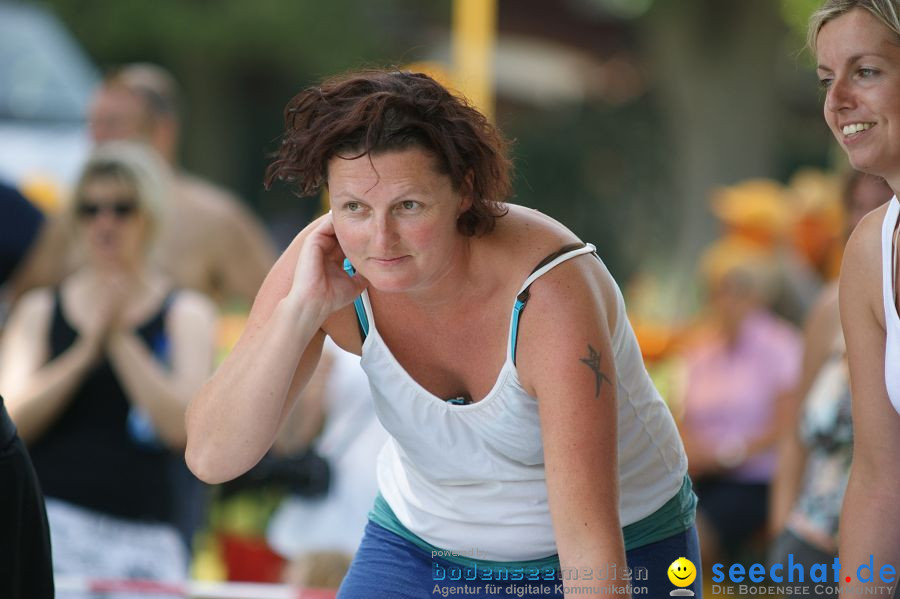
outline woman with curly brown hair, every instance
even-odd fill
[[[686,472],[686,459],[674,422],[647,375],[616,284],[593,250],[558,222],[531,209],[505,203],[511,189],[507,143],[479,112],[423,74],[374,71],[338,78],[301,92],[286,108],[286,136],[266,180],[287,179],[305,196],[327,184],[332,209],[297,235],[264,282],[240,342],[189,407],[187,460],[195,474],[212,483],[242,474],[265,453],[317,361],[326,335],[360,358],[372,388],[377,415],[391,436],[378,458],[379,494],[360,548],[338,597],[421,597],[425,594],[493,590],[537,598],[586,593],[627,598],[630,584],[655,597],[673,589],[665,572],[674,559],[685,555],[700,568],[694,522],[695,499]]]

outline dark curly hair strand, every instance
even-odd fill
[[[299,195],[312,196],[326,183],[328,162],[336,156],[352,159],[366,155],[419,147],[434,155],[438,172],[449,176],[456,191],[472,197],[472,207],[459,218],[458,229],[465,235],[481,235],[493,230],[496,219],[507,212],[504,204],[511,192],[511,163],[508,157],[509,144],[487,119],[463,99],[456,96],[425,74],[400,71],[364,71],[333,78],[301,92],[288,103],[284,113],[285,129],[280,148],[266,172],[265,183],[267,190],[276,179],[294,184]]]

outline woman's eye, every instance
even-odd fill
[[[820,78],[819,81],[819,86],[821,89],[825,89],[829,88],[832,82],[832,78]]]
[[[873,76],[877,74],[877,69],[867,68],[863,67],[858,70],[858,75],[862,78],[867,78]]]
[[[412,210],[418,207],[418,202],[408,200],[406,201],[401,202],[401,207],[405,210]]]
[[[345,204],[345,209],[351,212],[355,212],[359,210],[361,208],[360,207],[359,203],[355,202],[347,202],[349,203]]]

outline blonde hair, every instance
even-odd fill
[[[63,216],[73,227],[77,219],[75,213],[85,188],[90,182],[100,178],[110,178],[122,182],[132,189],[140,212],[146,217],[149,231],[148,242],[152,240],[162,223],[167,202],[172,186],[170,169],[159,154],[145,144],[131,141],[110,141],[97,146],[91,154],[81,172],[71,197],[64,208]]]
[[[827,23],[846,14],[852,10],[859,8],[867,11],[893,33],[900,43],[900,2],[896,0],[826,0],[822,6],[811,15],[807,32],[807,44],[812,53],[816,54],[816,41],[821,28]]]

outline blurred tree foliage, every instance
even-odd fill
[[[717,232],[706,205],[710,187],[761,175],[785,180],[798,165],[825,165],[829,139],[816,101],[815,82],[801,55],[807,18],[822,0],[642,0],[640,13],[617,21],[609,7],[629,0],[558,0],[557,12],[571,11],[600,31],[625,32],[616,39],[639,58],[648,83],[645,94],[623,105],[610,105],[596,99],[572,106],[542,107],[516,105],[516,99],[502,99],[497,114],[504,132],[516,141],[516,201],[547,211],[599,246],[611,270],[624,281],[635,268],[657,268],[684,282],[698,252]],[[318,206],[318,199],[298,200],[284,187],[267,193],[262,190],[263,173],[281,132],[283,107],[296,92],[328,75],[365,66],[400,65],[434,56],[447,42],[453,1],[389,0],[156,0],[47,0],[101,68],[133,61],[154,61],[170,69],[183,86],[187,121],[182,154],[186,167],[235,189],[265,216],[279,243],[285,244]],[[612,49],[596,43],[596,36],[578,37],[550,12],[530,15],[521,0],[503,0],[503,6],[520,16],[521,33],[539,37],[555,31],[561,41],[606,59]],[[675,285],[671,296],[681,297],[682,285]],[[576,11],[589,4],[604,10]]]
[[[583,239],[597,246],[598,252],[617,280],[626,281],[637,269],[647,267],[654,247],[664,246],[670,239],[672,224],[678,221],[678,207],[666,185],[669,179],[667,146],[661,136],[662,124],[649,98],[645,97],[637,101],[617,106],[595,103],[537,111],[529,108],[508,106],[503,109],[503,129],[515,135],[516,194],[515,202],[539,209],[564,223]]]
[[[800,47],[805,43],[807,32],[807,27],[810,15],[822,5],[825,0],[780,0],[781,4],[781,12],[784,19],[790,28]],[[807,58],[811,63],[811,59],[807,54]]]
[[[309,2],[274,0],[158,0],[152,3],[141,0],[48,0],[92,55],[104,61],[151,55],[169,64],[179,64],[190,59],[199,60],[210,66],[232,67],[235,63],[262,61],[273,67],[301,73],[331,73],[372,58],[388,56],[397,43],[409,41],[408,33],[429,20],[448,19],[449,1],[422,3],[412,0],[384,0],[374,3],[351,0],[330,0],[326,2]]]
[[[316,209],[317,201],[298,202],[285,188],[264,194],[261,183],[268,152],[272,150],[281,131],[283,107],[294,94],[323,77],[355,68],[398,65],[420,59],[436,31],[446,31],[450,21],[451,1],[421,2],[414,0],[382,0],[373,3],[356,0],[301,1],[267,0],[116,0],[46,0],[102,69],[134,61],[151,61],[167,67],[182,85],[186,118],[182,152],[185,166],[235,189],[270,220],[281,243]]]
[[[664,248],[669,301],[673,314],[683,314],[691,308],[684,303],[698,256],[720,230],[709,209],[710,192],[716,187],[758,177],[786,180],[798,166],[826,166],[830,137],[822,121],[815,78],[800,55],[803,47],[800,25],[814,8],[802,6],[807,0],[682,0],[656,2],[637,24],[646,65],[652,72],[652,95],[665,130],[660,139],[671,151],[666,160],[670,196],[677,207],[677,216],[668,223],[668,245]]]

